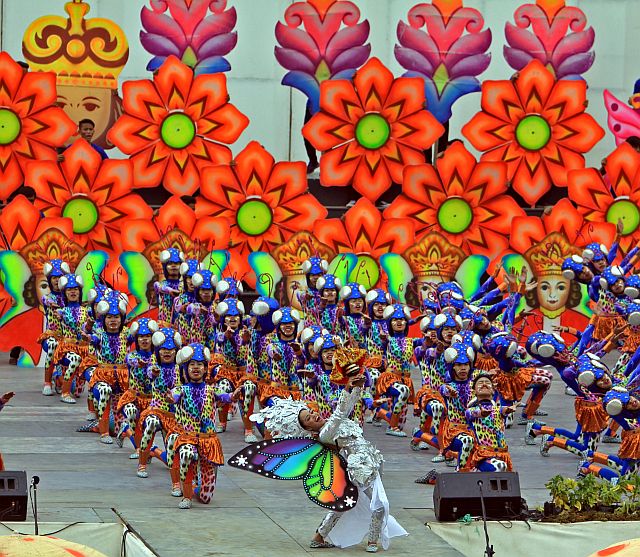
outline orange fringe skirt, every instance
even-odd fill
[[[267,400],[273,397],[286,398],[291,398],[295,400],[301,400],[301,392],[296,388],[292,388],[273,382],[263,382],[260,386],[259,391],[260,395],[259,400],[262,405],[266,404]]]
[[[441,430],[438,435],[441,452],[450,446],[456,436],[462,433],[467,433],[471,436],[471,433],[467,425],[460,424],[451,422],[448,418],[441,421]]]
[[[415,403],[420,409],[424,409],[428,401],[433,400],[437,400],[446,406],[444,399],[440,393],[436,390],[424,385],[416,392],[415,397]]]
[[[36,342],[39,344],[43,342],[45,340],[52,337],[57,340],[59,340],[62,338],[60,333],[47,330],[37,337]]]
[[[128,370],[125,365],[111,364],[99,364],[93,374],[89,384],[89,388],[93,388],[94,385],[99,382],[104,382],[112,386],[118,382],[124,391],[128,388]]]
[[[137,444],[139,445],[143,432],[142,430],[143,424],[146,418],[151,415],[155,415],[160,421],[162,429],[167,435],[171,433],[175,432],[179,429],[174,415],[170,412],[154,407],[149,406],[142,410],[136,425],[135,438]]]
[[[197,447],[199,458],[203,458],[215,465],[220,466],[224,466],[224,457],[222,447],[218,436],[214,433],[192,433],[181,430],[178,435],[175,445],[175,452],[179,455],[179,448],[184,445],[192,445]],[[179,469],[179,458],[175,458],[173,464],[174,469]]]
[[[496,389],[500,394],[504,400],[511,401],[516,401],[521,399],[524,395],[527,386],[531,383],[534,370],[533,368],[520,368],[516,373],[511,373],[500,371],[494,378],[494,384]]]
[[[485,372],[497,369],[500,367],[497,361],[491,354],[483,353],[478,353],[476,361],[474,367],[476,371],[485,371]]]
[[[91,356],[89,343],[85,342],[77,342],[66,339],[60,339],[54,355],[54,361],[57,362],[61,360],[67,353],[72,352],[78,354],[83,360],[88,357]]]
[[[594,327],[593,338],[594,341],[602,340],[608,336],[615,328],[624,325],[625,321],[623,317],[619,315],[593,315],[591,319],[591,323]]]
[[[118,402],[116,410],[120,411],[126,404],[135,403],[141,412],[145,409],[149,407],[152,398],[150,394],[141,394],[131,389],[127,389],[121,396]]]
[[[624,343],[619,352],[631,354],[635,352],[640,345],[640,333],[630,333],[624,340]]]
[[[410,395],[409,404],[413,404],[415,397],[415,392],[412,379],[409,373],[401,374],[390,371],[385,371],[380,376],[376,384],[376,396],[379,397],[385,394],[390,387],[396,382],[403,383],[409,388],[411,393]]]
[[[583,432],[588,433],[601,433],[607,426],[609,418],[600,401],[591,401],[580,398],[576,398],[574,405],[576,419]]]
[[[636,460],[640,460],[640,427],[632,430],[623,430],[622,435],[622,442],[619,449],[618,454],[620,458]]]
[[[477,467],[482,461],[491,458],[495,458],[503,461],[507,466],[507,471],[513,471],[513,463],[508,448],[495,448],[475,445],[472,453],[463,469],[465,471],[470,471]]]

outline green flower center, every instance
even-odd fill
[[[165,118],[161,126],[160,134],[163,141],[166,145],[173,149],[184,149],[192,143],[196,135],[196,126],[192,119],[184,113],[180,112],[176,112],[169,115]]]
[[[640,225],[640,210],[637,205],[627,199],[618,199],[612,203],[607,211],[606,216],[606,221],[615,225],[620,221],[622,222],[622,235],[628,235],[634,233]]]
[[[238,226],[243,233],[252,236],[259,236],[268,230],[273,221],[273,217],[271,209],[268,204],[261,200],[256,199],[247,200],[238,210],[236,219]]]
[[[363,285],[368,290],[377,284],[380,277],[380,270],[377,262],[370,255],[360,255],[355,269],[349,274],[349,282],[357,282]]]
[[[437,216],[438,222],[441,228],[447,232],[453,234],[459,234],[468,229],[472,222],[473,218],[473,212],[471,207],[467,201],[461,198],[454,197],[446,200],[439,208]]]
[[[8,145],[14,142],[20,134],[21,130],[21,122],[18,116],[12,111],[4,108],[0,110],[0,145]]]
[[[62,211],[62,216],[72,220],[74,233],[83,234],[87,233],[92,230],[98,221],[98,210],[95,204],[90,200],[84,197],[77,197],[69,200],[65,205]]]
[[[530,151],[537,151],[545,147],[551,138],[551,128],[547,121],[542,117],[538,115],[528,115],[523,118],[516,127],[516,140],[521,147]]]
[[[377,113],[370,113],[362,117],[358,122],[356,126],[355,133],[356,141],[364,148],[372,150],[378,149],[386,143],[390,136],[390,125],[384,117]]]

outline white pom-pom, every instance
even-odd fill
[[[169,251],[167,250],[162,250],[160,254],[159,253],[159,258],[160,262],[164,264],[165,263],[171,258],[171,255]]]
[[[195,288],[199,288],[204,282],[204,277],[201,273],[197,272],[192,276],[192,283]]]
[[[211,358],[211,354],[209,349],[208,347],[204,347],[204,350],[203,350],[205,358],[207,362],[210,362]]]
[[[553,345],[547,344],[543,344],[538,346],[537,347],[536,353],[545,358],[549,358],[553,356],[554,355],[556,351]]]
[[[595,381],[595,374],[591,371],[587,371],[580,373],[578,376],[578,383],[586,387],[588,387],[592,385]]]
[[[512,341],[513,342],[510,342],[508,347],[506,353],[507,358],[511,358],[516,352],[517,348],[517,343]]]
[[[68,280],[66,276],[62,276],[59,281],[59,287],[62,289],[64,289],[68,283]]]
[[[614,398],[607,403],[605,408],[607,413],[611,416],[616,416],[622,413],[624,406],[620,400],[616,398]]]
[[[311,270],[312,266],[311,262],[309,260],[305,260],[302,264],[301,268],[304,274],[309,274]]]
[[[291,309],[290,313],[292,318],[297,322],[300,322],[301,318],[300,313],[295,309]]]
[[[245,310],[244,305],[242,301],[238,301],[236,306],[239,312],[243,315],[245,314]]]
[[[322,348],[324,344],[324,339],[321,337],[320,337],[316,339],[313,346],[315,352],[318,353],[319,353]]]
[[[70,274],[71,272],[70,266],[66,262],[62,262],[61,265],[61,270],[66,274]]]
[[[277,326],[280,322],[283,316],[282,311],[278,310],[277,310],[273,313],[272,318],[272,320],[273,324]]]
[[[351,287],[347,285],[340,289],[339,295],[340,299],[344,300],[350,296],[352,292],[352,288]]]
[[[435,316],[434,321],[434,325],[437,329],[438,328],[442,326],[446,323],[447,317],[447,316],[443,314],[439,314]]]
[[[136,322],[132,323],[130,327],[129,331],[132,336],[137,336],[139,328],[139,324],[136,320]]]
[[[96,311],[99,315],[103,315],[106,314],[109,310],[109,303],[105,300],[101,300],[97,305],[96,307]]]
[[[152,342],[155,347],[158,347],[165,343],[166,339],[166,338],[165,334],[161,331],[156,331],[152,336]]]
[[[450,364],[456,360],[458,356],[458,352],[455,348],[451,347],[450,347],[446,349],[444,353],[445,361]]]
[[[77,283],[79,287],[84,287],[84,281],[82,277],[83,276],[77,275],[76,278],[76,283]]]
[[[53,267],[49,262],[45,262],[43,266],[43,274],[47,277],[49,276],[53,269]]]
[[[175,332],[174,335],[174,342],[179,348],[182,344],[182,337],[180,333],[179,332]]]
[[[157,331],[159,330],[159,326],[158,323],[154,320],[149,320],[148,324],[148,328],[152,331],[152,333]]]
[[[394,307],[392,306],[387,306],[384,310],[383,315],[383,319],[388,320],[393,315],[394,311]]]
[[[223,301],[223,302],[218,303],[215,310],[218,315],[226,315],[229,309],[228,303]]]
[[[326,283],[326,281],[324,277],[319,277],[316,282],[316,286],[317,290],[322,290],[324,287]]]
[[[181,263],[179,271],[182,276],[186,275],[189,269],[189,264],[185,262]]]
[[[326,273],[328,271],[329,267],[328,261],[322,259],[320,263],[320,266],[322,270]]]
[[[259,300],[255,300],[252,305],[252,314],[261,316],[269,314],[270,309],[269,305],[266,302]]]

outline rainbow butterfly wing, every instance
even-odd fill
[[[265,477],[282,480],[302,480],[305,491],[312,502],[322,507],[340,512],[354,507],[357,501],[358,493],[357,488],[349,481],[346,471],[346,462],[338,453],[316,441],[304,438],[290,438],[263,441],[249,445],[228,460],[230,466],[259,474]]]

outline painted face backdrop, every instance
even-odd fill
[[[583,287],[561,276],[561,262],[593,241],[611,245],[617,238],[622,256],[637,244],[640,234],[639,84],[632,90],[628,105],[608,90],[597,107],[587,106],[587,81],[598,68],[596,33],[613,32],[599,25],[601,13],[587,13],[560,0],[538,0],[535,4],[511,5],[514,20],[493,24],[474,1],[442,0],[416,4],[320,0],[262,3],[221,0],[141,0],[119,17],[88,17],[98,3],[73,0],[64,4],[51,1],[66,16],[40,14],[23,25],[22,54],[30,69],[26,73],[7,52],[0,53],[0,199],[10,201],[1,213],[0,290],[0,350],[25,347],[21,365],[37,364],[41,356],[37,339],[46,327],[40,302],[51,288],[42,271],[47,260],[60,257],[85,278],[85,291],[99,280],[129,292],[131,315],[156,315],[153,282],[163,278],[159,252],[174,246],[218,275],[244,280],[246,287],[306,311],[304,261],[315,255],[329,262],[329,271],[344,282],[359,282],[367,288],[381,287],[418,310],[431,300],[437,283],[457,280],[469,296],[489,274],[526,270],[528,283],[522,306],[531,311],[523,326],[528,331],[559,324],[583,327],[590,313]],[[281,155],[287,128],[289,152],[304,138],[321,153],[319,178],[306,174],[305,162]],[[96,122],[93,143],[112,149],[113,159],[104,161],[88,142],[71,137],[84,116]],[[321,186],[353,191],[354,201],[341,212],[320,202]],[[155,211],[140,194],[143,187],[166,191],[171,197]],[[275,124],[264,137],[255,136],[247,114],[261,121],[270,114]],[[611,134],[606,139],[610,153],[602,163],[595,153],[603,136],[605,105]],[[534,215],[525,211],[550,195],[563,199]],[[118,78],[132,63],[149,71],[132,73],[118,94]],[[278,91],[269,95],[258,81],[270,70]],[[14,193],[24,184],[35,189],[35,200]],[[379,45],[381,36],[390,37],[387,50]],[[255,63],[267,54],[271,67]],[[379,200],[395,190],[390,205]],[[112,12],[100,5],[99,16]]]

